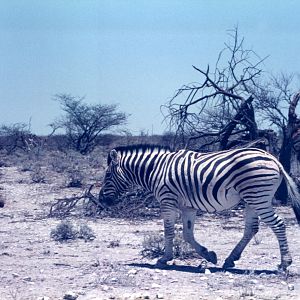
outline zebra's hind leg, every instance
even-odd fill
[[[175,209],[169,209],[165,210],[162,206],[161,211],[162,209],[162,215],[164,222],[164,228],[165,246],[165,250],[164,254],[157,262],[158,265],[164,265],[169,261],[173,259],[173,242],[175,235],[174,227],[175,225],[176,216],[177,214]]]
[[[258,232],[259,226],[258,216],[254,209],[246,205],[245,212],[245,226],[244,233],[242,238],[232,251],[228,257],[226,259],[223,265],[223,268],[233,268],[235,265],[235,261],[239,260],[242,253],[245,248],[256,233]]]
[[[286,236],[286,228],[284,222],[274,211],[273,206],[268,206],[270,207],[260,208],[259,212],[257,209],[257,212],[263,222],[264,222],[269,226],[270,226],[272,230],[276,236],[278,241],[281,255],[281,264],[279,265],[279,269],[286,271],[287,267],[292,264],[292,258],[289,252],[287,239]]]
[[[190,244],[195,250],[199,255],[206,259],[206,260],[215,264],[217,263],[217,256],[215,252],[213,251],[209,251],[204,247],[199,244],[194,238],[194,224],[197,211],[196,209],[190,208],[185,208],[182,210],[183,230],[183,234],[184,240]]]

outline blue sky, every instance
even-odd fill
[[[69,93],[75,96],[86,96],[86,101],[93,103],[118,103],[121,110],[129,113],[128,128],[136,135],[142,130],[161,134],[167,127],[162,123],[163,117],[159,108],[174,94],[175,90],[185,83],[197,81],[198,75],[193,69],[192,64],[204,69],[210,63],[214,63],[227,38],[226,31],[238,24],[240,35],[245,37],[245,46],[253,49],[262,57],[270,55],[264,67],[267,71],[274,72],[300,73],[300,17],[300,1],[281,1],[275,0],[253,1],[239,1],[145,0],[111,0],[105,1],[97,0],[0,0],[0,124],[31,121],[33,132],[46,135],[51,130],[46,126],[62,113],[58,105],[52,98],[56,93]]]

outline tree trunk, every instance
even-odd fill
[[[293,144],[293,134],[296,128],[297,116],[295,112],[298,102],[300,98],[300,92],[298,92],[293,98],[290,104],[289,108],[288,117],[288,121],[287,125],[283,130],[283,139],[279,155],[279,160],[287,172],[290,173],[291,169],[291,163]],[[288,200],[288,193],[286,185],[283,180],[276,193],[276,198],[280,200],[282,204],[287,204]]]
[[[258,136],[258,130],[257,125],[255,119],[255,115],[254,110],[252,104],[252,102],[254,99],[251,95],[247,100],[243,102],[239,110],[235,116],[234,119],[229,122],[226,126],[223,133],[222,133],[220,141],[220,150],[224,150],[227,149],[229,139],[231,135],[237,124],[243,124],[249,132],[250,138],[250,140],[255,140]]]

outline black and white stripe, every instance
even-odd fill
[[[173,258],[173,244],[175,219],[178,209],[182,212],[184,239],[191,244],[200,255],[213,263],[217,262],[216,254],[202,246],[194,240],[193,229],[197,210],[208,212],[220,212],[234,207],[242,200],[246,202],[245,217],[245,231],[243,237],[225,261],[224,267],[234,267],[234,261],[239,259],[243,250],[258,230],[258,217],[271,227],[278,239],[281,253],[281,266],[284,270],[291,262],[291,257],[288,250],[284,222],[274,211],[272,205],[272,199],[283,177],[288,186],[294,210],[300,223],[300,200],[296,185],[285,171],[277,159],[265,151],[253,148],[245,149],[239,149],[209,153],[201,153],[185,150],[173,152],[169,148],[147,145],[138,145],[117,148],[112,150],[108,158],[108,166],[103,186],[100,193],[100,201],[105,204],[113,204],[118,195],[123,192],[132,184],[136,184],[152,192],[160,203],[165,229],[165,254],[158,262],[165,263]]]

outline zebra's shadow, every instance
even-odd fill
[[[131,263],[126,265],[137,268],[159,269],[160,270],[174,270],[179,272],[194,273],[200,273],[204,274],[206,270],[200,267],[191,266],[177,265],[171,265],[161,266],[156,264],[140,263]],[[252,269],[240,269],[238,268],[226,269],[219,267],[208,267],[210,268],[206,268],[207,271],[207,269],[212,273],[222,273],[227,272],[232,274],[245,275],[259,275],[263,274],[270,275],[277,275],[281,273],[277,270],[268,270],[262,269],[263,270]]]

